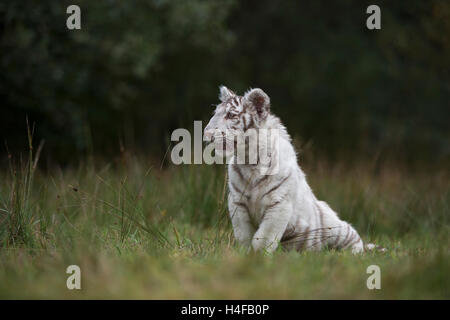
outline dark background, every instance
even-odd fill
[[[260,87],[271,96],[272,109],[283,121],[299,147],[332,162],[353,159],[378,158],[381,162],[389,159],[408,164],[441,164],[449,161],[450,36],[450,2],[437,0],[409,1],[375,1],[381,8],[381,30],[370,31],[366,27],[366,8],[371,2],[356,0],[260,1],[162,0],[130,1],[7,1],[0,2],[0,129],[2,159],[6,158],[6,144],[12,153],[26,151],[26,116],[36,125],[35,140],[46,139],[42,156],[48,163],[71,164],[88,155],[111,157],[126,149],[161,159],[169,145],[171,131],[179,127],[192,128],[194,120],[207,120],[218,100],[218,86],[224,84],[241,94],[250,87]],[[81,6],[81,30],[66,29],[66,8],[70,3]]]

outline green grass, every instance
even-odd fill
[[[449,194],[448,171],[415,173],[392,166],[380,169],[375,175],[370,166],[342,167],[316,164],[305,167],[310,184],[318,197],[326,201],[346,220],[355,226],[365,240],[384,245],[389,253],[367,253],[355,256],[348,252],[286,252],[279,250],[272,255],[246,253],[234,240],[226,209],[225,168],[220,166],[180,166],[162,170],[158,166],[148,167],[145,160],[125,157],[104,166],[84,165],[70,169],[52,169],[45,173],[36,169],[35,161],[11,161],[11,168],[0,174],[0,298],[54,298],[75,299],[79,298],[196,299],[285,299],[348,298],[363,299],[450,298],[449,221]],[[67,290],[65,269],[72,264],[80,265],[82,276],[82,290]],[[373,263],[381,267],[381,290],[368,290],[366,268]]]

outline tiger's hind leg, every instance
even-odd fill
[[[353,239],[349,241],[349,240],[342,242],[338,243],[337,249],[351,249],[352,253],[356,254],[368,251],[385,252],[388,250],[382,246],[376,245],[372,243],[364,244],[362,240],[359,236],[355,229],[347,223],[347,230],[349,230],[347,233],[347,239]]]
[[[352,253],[356,254],[364,252],[364,245],[362,240],[356,230],[348,223],[344,221],[339,221],[335,226],[330,228],[330,234],[328,244],[330,247],[338,250],[351,249]]]
[[[338,249],[351,249],[352,253],[356,254],[368,251],[376,250],[380,252],[387,252],[385,248],[371,244],[364,245],[364,244],[357,231],[348,223],[339,219],[336,213],[330,208],[326,202],[322,201],[317,201],[317,208],[321,223],[320,222],[322,238],[323,239],[322,243],[331,248]]]
[[[361,238],[357,243],[353,244],[350,248],[351,248],[353,254],[358,254],[363,252],[364,250],[363,240],[362,242]]]

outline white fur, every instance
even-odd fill
[[[278,144],[270,142],[270,146],[263,143],[259,146],[263,149],[270,147],[271,161],[278,161],[278,170],[275,174],[263,175],[259,164],[236,164],[236,157],[232,159],[228,167],[229,186],[228,207],[236,239],[244,246],[252,247],[255,251],[264,250],[271,252],[277,248],[280,242],[285,248],[300,250],[319,250],[326,247],[340,249],[350,248],[355,254],[364,250],[363,242],[354,228],[346,222],[340,219],[327,203],[318,200],[307,183],[305,175],[297,163],[297,157],[286,129],[277,117],[270,113],[270,101],[265,93],[259,89],[253,89],[244,96],[234,100],[235,105],[238,99],[241,105],[236,107],[241,113],[241,117],[252,116],[255,122],[255,127],[261,129],[279,129],[279,135]],[[205,136],[210,138],[214,136],[213,130],[228,133],[231,126],[238,129],[231,130],[235,136],[243,133],[235,120],[232,125],[225,117],[228,105],[235,94],[223,86],[220,91],[222,103],[218,106],[215,114],[205,129]],[[257,108],[251,105],[255,99],[249,100],[250,93],[264,100],[264,110],[256,112]]]

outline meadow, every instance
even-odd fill
[[[74,167],[39,169],[39,148],[25,157],[10,156],[10,166],[0,174],[0,298],[79,299],[95,298],[154,299],[450,299],[449,204],[449,178],[447,169],[411,170],[400,165],[389,164],[378,166],[365,162],[358,165],[331,164],[313,159],[299,160],[318,199],[325,200],[346,220],[354,225],[365,241],[375,242],[387,248],[388,253],[370,252],[359,255],[336,251],[312,252],[287,252],[280,249],[273,254],[248,253],[235,242],[227,213],[225,167],[201,165],[161,167],[159,163],[144,157],[125,154],[109,161],[87,160]],[[74,264],[81,267],[81,290],[68,290],[66,286],[66,267]],[[381,290],[370,290],[366,287],[367,267],[376,264],[381,268]]]

